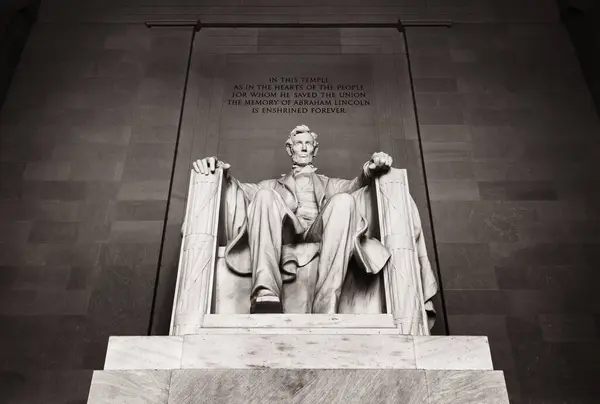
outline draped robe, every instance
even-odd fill
[[[251,276],[250,260],[247,235],[248,230],[246,216],[248,206],[258,189],[264,188],[271,189],[278,193],[293,213],[298,206],[294,176],[292,172],[279,179],[271,179],[262,181],[257,184],[241,183],[228,172],[227,179],[228,183],[225,196],[225,231],[228,244],[225,253],[225,259],[229,268],[240,275]],[[376,239],[370,235],[368,218],[373,210],[371,199],[368,191],[371,187],[371,180],[363,174],[352,180],[331,178],[311,172],[317,204],[319,211],[332,196],[341,193],[349,193],[355,198],[360,215],[360,220],[354,235],[354,259],[369,274],[378,274],[390,258],[390,252]],[[284,281],[293,281],[298,270],[317,256],[320,247],[315,243],[284,244],[281,267]],[[305,230],[294,215],[284,218],[287,227],[298,235]]]

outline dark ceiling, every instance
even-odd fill
[[[597,110],[600,116],[600,0],[557,0],[561,12],[561,16],[578,56],[583,72],[595,101]],[[17,66],[20,54],[26,42],[28,34],[35,20],[41,0],[0,0],[0,109],[3,103],[13,72]]]

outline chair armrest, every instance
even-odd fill
[[[396,169],[392,168],[389,172],[375,179],[377,206],[381,241],[390,252],[391,256],[384,270],[384,277],[387,311],[393,315],[396,324],[402,334],[419,335],[429,335],[429,330],[425,308],[422,281],[414,228],[412,202],[408,187],[407,173],[405,169]]]
[[[207,175],[199,174],[192,170],[190,180],[184,223],[182,227],[182,239],[170,332],[170,335],[176,335],[195,334],[201,326],[204,315],[210,312],[211,305],[214,273],[217,257],[219,217],[221,206],[221,199],[223,179],[223,169],[217,169],[214,174]]]

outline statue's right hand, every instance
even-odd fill
[[[193,162],[193,167],[196,172],[204,175],[208,175],[214,173],[217,168],[222,168],[226,171],[231,166],[224,162],[220,161],[215,157],[206,157],[208,158],[199,159]]]

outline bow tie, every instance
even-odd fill
[[[309,174],[314,172],[318,169],[312,165],[312,164],[304,166],[299,166],[295,164],[292,167],[292,171],[294,175],[303,174]]]

